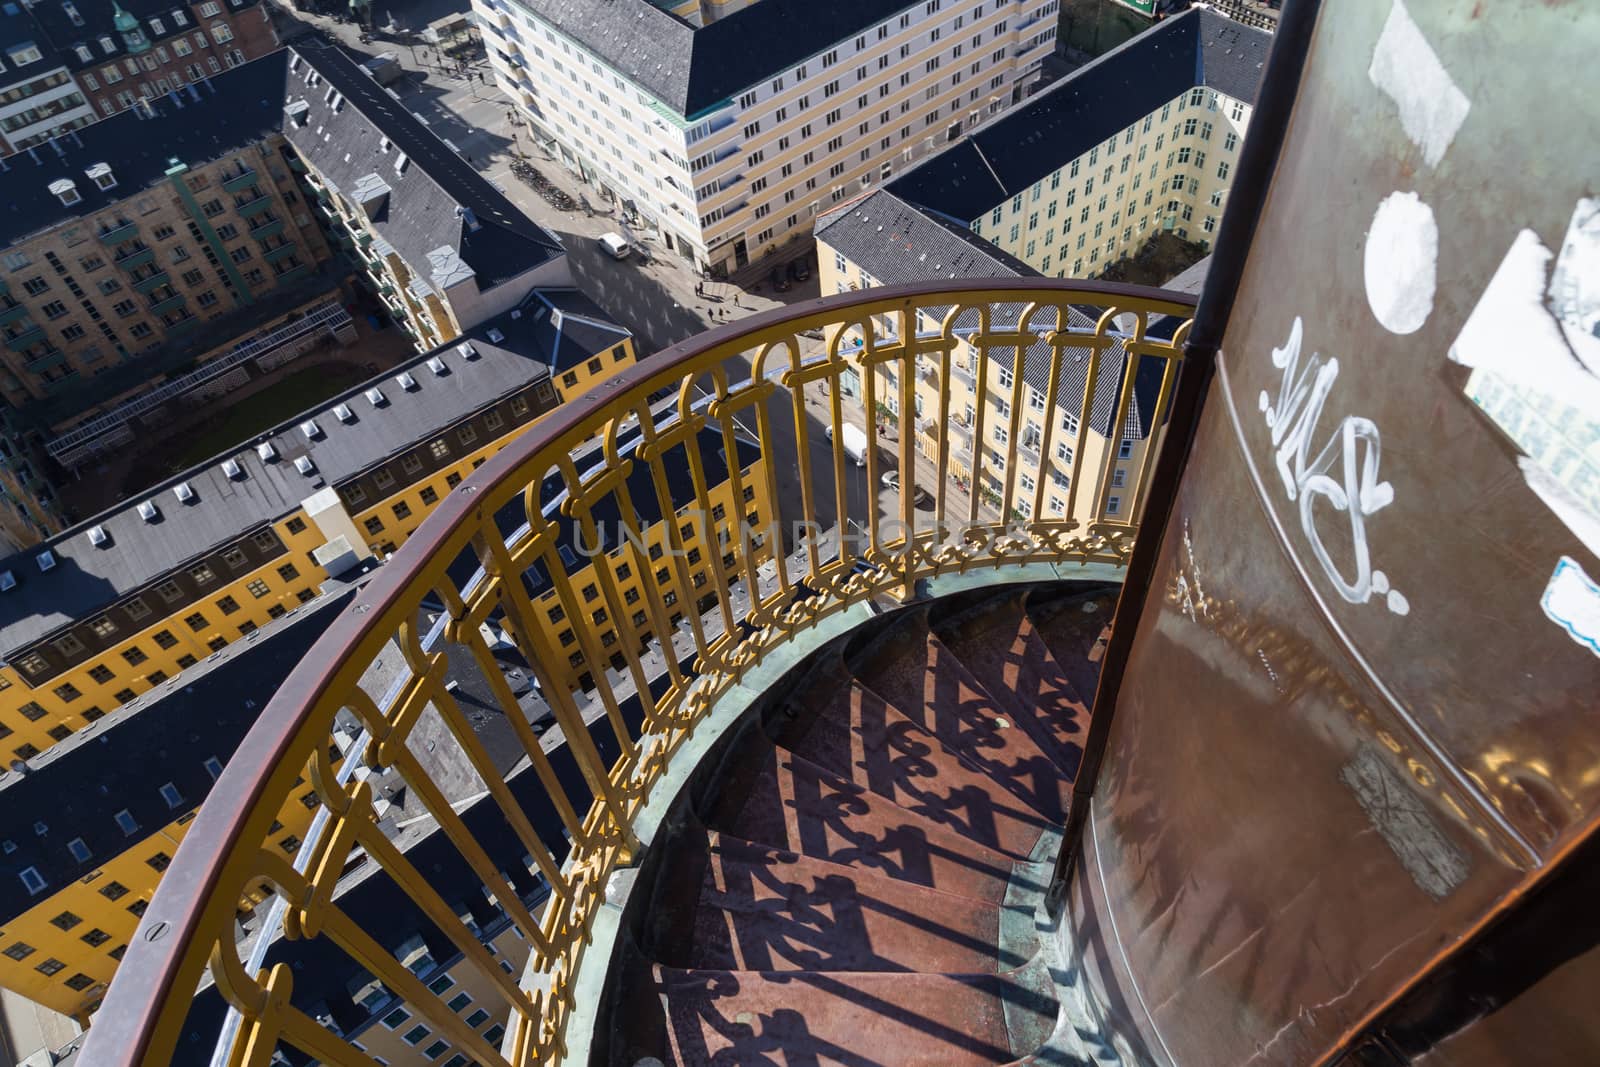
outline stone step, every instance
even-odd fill
[[[914,974],[871,972],[769,972],[656,968],[656,974],[669,1040],[670,1063],[684,1065],[727,1064],[892,1064],[903,1067],[992,1067],[1030,1051],[1011,1048],[1007,1022],[1016,1027],[1019,1015],[1030,1017],[1031,1030],[1054,1024],[1055,1002],[1007,974]]]
[[[1074,778],[1082,755],[1082,743],[1087,734],[1092,691],[1083,694],[1072,682],[1065,668],[1058,662],[1024,610],[1024,593],[1016,592],[935,624],[934,630],[1000,705],[1053,761],[1069,782]]]
[[[1021,798],[967,762],[958,752],[927,732],[878,695],[855,680],[840,661],[828,682],[827,699],[790,704],[768,724],[768,735],[782,748],[831,771],[904,808],[943,824],[986,846],[1015,855],[1028,855],[1049,821]]]
[[[926,612],[911,612],[879,642],[853,657],[850,665],[857,680],[887,701],[913,722],[959,753],[971,765],[1018,797],[1052,823],[1063,823],[1072,785],[1054,761],[962,662],[957,654],[929,630]]]
[[[821,860],[863,868],[928,887],[997,904],[1002,898],[1014,863],[1028,857],[988,848],[935,821],[912,812],[790,752],[777,748],[753,730],[729,751],[720,788],[699,813],[706,827]]]

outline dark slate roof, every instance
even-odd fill
[[[1164,21],[970,132],[961,141],[893,179],[886,187],[909,202],[966,222],[978,217],[1196,85],[1205,85],[1252,105],[1272,35],[1238,24],[1207,9],[1195,9]]]
[[[430,255],[443,247],[452,250],[474,272],[479,290],[487,290],[564,253],[559,239],[535,223],[350,58],[337,48],[308,46],[290,55],[287,89],[278,89],[279,107],[303,99],[309,108],[304,126],[281,120],[286,137],[348,200],[361,178],[376,173],[390,189],[385,207],[371,220],[373,227],[420,275],[427,276]],[[403,174],[395,169],[401,152],[409,159]]]
[[[497,346],[511,349],[525,357],[540,360],[555,374],[585,362],[594,355],[615,346],[631,336],[626,329],[606,320],[603,311],[578,289],[535,289],[524,300],[514,315],[504,315],[469,332],[480,351]]]
[[[44,635],[134,592],[159,576],[291,511],[324,485],[335,485],[549,373],[542,359],[503,346],[483,345],[474,360],[466,360],[453,342],[341,393],[229,452],[167,480],[41,544],[0,560],[0,570],[12,570],[18,587],[0,595],[0,655],[8,655]],[[147,524],[136,512],[137,503],[145,498],[157,501],[161,522]],[[198,496],[192,504],[179,504],[171,489],[186,481]],[[108,545],[96,548],[89,539],[89,530],[98,524],[110,535]],[[322,436],[309,441],[298,427],[308,416],[317,422]],[[312,476],[300,475],[292,461],[304,453],[317,467]],[[376,409],[362,395],[371,385],[382,389],[386,405]],[[335,417],[332,408],[346,400],[357,417],[348,424]],[[270,462],[259,459],[256,444],[272,441],[279,457]],[[58,565],[41,574],[35,558],[48,548]],[[417,388],[401,389],[394,378],[405,369],[411,372]],[[241,477],[231,479],[221,468],[228,458],[240,464]],[[424,365],[436,355],[450,372],[437,376]]]
[[[661,102],[692,118],[751,87],[917,4],[899,0],[855,0],[851,3],[817,3],[813,0],[758,0],[699,29],[645,0],[524,0],[525,6],[650,91]]]
[[[919,210],[882,188],[819,218],[815,236],[843,254],[883,286],[965,278],[978,280],[1040,277],[1036,269],[972,234],[964,226]],[[1120,390],[1124,355],[1120,344],[1114,344],[1097,381],[1090,425],[1107,438]],[[1126,422],[1126,434],[1138,438],[1149,432],[1148,415],[1159,392],[1161,361],[1147,356],[1135,377],[1135,395]],[[1058,383],[1057,406],[1079,416],[1089,360],[1076,358],[1064,365]],[[1023,379],[1030,387],[1048,396],[1051,348],[1042,342],[1032,345],[1025,353]],[[1091,331],[1097,321],[1098,309],[1069,309],[1070,326]],[[1013,326],[1023,309],[1020,305],[999,305],[995,312],[995,324]],[[991,358],[1012,367],[1016,357],[1012,348],[990,348]],[[956,331],[976,329],[979,320],[974,310],[956,319]],[[1068,356],[1086,355],[1088,350],[1066,349]],[[937,317],[944,309],[931,307],[929,314]],[[1153,326],[1152,335],[1169,337]]]
[[[74,69],[92,68],[128,56],[126,42],[115,26],[117,8],[136,18],[145,37],[153,45],[202,29],[193,8],[181,0],[72,0],[71,8],[80,18],[75,22],[66,6],[58,0],[45,0],[32,5],[33,16],[52,42],[61,50],[63,59]],[[257,0],[218,0],[229,16],[256,5]],[[78,44],[88,45],[93,55],[93,60],[84,61],[73,51]],[[107,51],[101,44],[101,37],[110,37],[114,49]],[[157,33],[151,23],[152,18],[161,20],[162,32]],[[180,25],[174,13],[181,13],[185,22]]]
[[[18,67],[8,62],[6,71],[0,74],[0,85],[11,85],[31,80],[62,65],[65,57],[61,56],[31,17],[27,9],[17,0],[0,3],[0,45],[10,47],[32,42],[42,52],[41,59],[23,67]]]
[[[225,765],[271,695],[354,594],[354,586],[344,586],[239,640],[62,741],[29,762],[29,773],[6,772],[0,779],[0,923],[8,921],[42,899],[29,894],[19,875],[26,867],[38,870],[52,892],[98,867],[200,804],[213,784],[204,762],[213,756]],[[117,824],[115,815],[127,809],[140,828],[130,837]],[[183,799],[176,809],[169,806],[158,790],[170,781]],[[87,861],[75,860],[67,846],[80,838],[92,853]]]
[[[192,165],[215,159],[260,140],[281,128],[287,53],[281,51],[208,78],[153,101],[153,118],[134,107],[7,158],[0,174],[0,245],[11,245],[30,234],[72,218],[90,217],[165,178],[173,159]],[[118,186],[103,192],[83,172],[101,161],[110,165]],[[82,199],[69,207],[48,190],[51,182],[61,178],[73,180]]]

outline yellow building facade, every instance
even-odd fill
[[[136,590],[81,614],[13,649],[0,669],[0,752],[27,761],[114,709],[314,596],[329,572],[316,558],[317,550],[355,524],[350,548],[386,556],[398,549],[443,496],[538,417],[581,389],[557,391],[544,367],[539,374],[481,409],[393,450],[335,484],[342,504],[337,514],[311,515],[301,502],[172,568],[148,575]],[[348,396],[266,437],[295,439],[309,420],[332,442],[343,426],[335,408],[367,405],[366,390],[379,389],[387,412],[410,394],[396,383],[401,374],[425,382],[432,375],[423,362],[378,384],[359,387]],[[582,352],[580,386],[595,380],[586,367],[595,359],[612,372],[634,361],[632,342],[623,334],[620,342],[593,356]],[[113,524],[104,514],[46,543],[43,550],[61,557],[64,540],[90,555],[89,531]],[[38,573],[38,548],[0,562],[21,583],[47,583],[51,575]],[[150,493],[158,508],[176,507],[172,485]],[[138,501],[120,508],[121,521],[137,522]],[[486,359],[495,358],[495,347],[480,339],[475,343]],[[247,463],[255,453],[243,449],[231,461]],[[217,472],[225,459],[207,468]]]

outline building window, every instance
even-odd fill
[[[98,684],[105,684],[113,680],[114,676],[113,672],[103,665],[96,665],[90,668],[89,673],[91,679]]]
[[[115,901],[126,895],[129,891],[127,887],[118,882],[113,880],[100,887],[99,892],[109,900]]]
[[[163,629],[153,635],[153,639],[158,646],[164,650],[168,650],[176,646],[178,642],[174,635],[168,630]]]
[[[204,615],[199,612],[195,612],[185,617],[184,622],[192,631],[197,632],[203,629],[207,626],[207,621]]]
[[[396,519],[402,520],[408,518],[411,513],[411,509],[408,503],[402,501],[392,505],[392,511]]]
[[[258,599],[267,596],[271,590],[263,579],[254,579],[248,583],[247,590],[253,597]]]
[[[157,852],[146,860],[147,865],[158,872],[164,871],[171,864],[171,858],[166,852]]]
[[[123,657],[130,666],[138,666],[146,661],[149,657],[138,646],[132,646],[122,652]]]
[[[47,976],[52,976],[65,969],[65,964],[52,957],[35,966],[35,970]],[[26,872],[24,872],[24,880],[26,883]],[[34,868],[28,868],[29,872]]]
[[[64,911],[50,920],[51,924],[64,931],[68,931],[82,922],[82,918],[69,911]]]
[[[276,569],[279,576],[283,581],[288,582],[296,580],[299,576],[297,568],[292,564],[283,564]]]
[[[236,600],[230,596],[225,596],[216,602],[217,606],[225,616],[233,614],[239,610],[239,606]]]
[[[81,696],[80,692],[75,686],[70,683],[63,683],[52,690],[56,696],[65,702],[70,702],[77,699]]]

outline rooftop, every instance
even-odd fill
[[[507,315],[485,323],[468,335],[474,359],[466,359],[467,342],[455,341],[339,394],[229,452],[153,486],[142,495],[159,508],[158,522],[144,521],[134,499],[88,519],[45,542],[0,561],[0,571],[11,571],[17,587],[0,594],[0,655],[6,655],[145,586],[163,574],[288,513],[324,485],[337,485],[443,428],[550,374],[547,354],[537,346],[528,351],[518,345],[526,333]],[[186,482],[196,495],[190,503],[179,503],[172,490]],[[314,472],[301,475],[294,462],[303,455],[313,462]],[[309,417],[321,432],[312,440],[299,427]],[[376,406],[363,394],[375,386],[382,392],[383,406]],[[38,566],[39,556],[48,550],[56,563],[46,572]],[[271,443],[275,457],[263,461],[256,447]],[[90,538],[96,526],[109,536],[99,547]],[[505,330],[501,344],[486,341],[491,330]],[[346,423],[333,412],[345,404],[353,417]],[[404,389],[396,379],[409,372],[414,387]],[[436,358],[446,371],[438,375],[427,366]]]
[[[761,0],[699,28],[645,0],[519,0],[538,17],[555,26],[687,118],[694,118],[738,94],[909,8],[922,6],[902,0],[859,0],[850,4],[818,4],[810,0]]]
[[[893,179],[886,188],[912,204],[969,223],[1195,86],[1206,86],[1252,105],[1272,35],[1239,24],[1209,10],[1194,9],[1164,21],[970,132],[955,144]]]
[[[338,588],[239,640],[63,740],[29,762],[27,773],[0,773],[0,922],[7,922],[43,898],[26,890],[19,874],[28,867],[40,873],[51,892],[90,872],[201,803],[215,778],[206,761],[214,758],[219,772],[280,683],[349,601],[355,586],[341,584]],[[177,803],[170,803],[160,792],[167,784],[176,789]],[[118,824],[122,811],[132,818],[132,833]],[[87,848],[86,859],[77,859],[68,842]]]
[[[75,69],[95,66],[147,51],[152,45],[198,29],[193,10],[188,3],[171,0],[72,0],[71,4],[56,2],[37,2],[30,5],[34,19],[60,51],[64,60]],[[255,6],[258,0],[218,0],[229,16]],[[142,46],[131,46],[123,28],[136,28],[143,37]],[[119,26],[118,11],[132,18],[135,26],[129,27],[124,20]],[[80,45],[89,49],[90,59],[85,59],[75,51]]]
[[[440,290],[468,276],[457,269],[458,262],[470,270],[480,289],[489,289],[564,254],[559,239],[535,223],[407,109],[401,101],[337,48],[309,46],[287,52],[287,82],[276,92],[278,119],[286,136],[331,187],[353,204],[367,204],[371,226],[416,272],[432,272],[431,280]],[[299,112],[292,120],[283,111],[287,104]]]
[[[287,53],[280,52],[200,80],[153,101],[149,110],[133,107],[6,158],[0,165],[0,246],[8,246],[71,219],[92,217],[147,188],[164,181],[175,161],[195,166],[253,144],[281,128]],[[84,172],[99,163],[109,164],[116,186],[103,190]],[[61,179],[71,180],[81,200],[66,206],[48,187]],[[35,10],[43,12],[53,6],[44,3]]]

